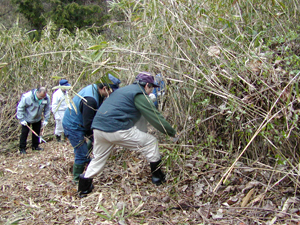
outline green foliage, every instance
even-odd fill
[[[40,31],[46,25],[46,21],[44,17],[43,18],[44,9],[41,0],[12,0],[13,3],[18,5],[18,11],[25,16],[34,28]]]
[[[104,56],[94,58],[95,55],[93,50],[86,50],[91,46],[95,46],[105,41],[102,36],[94,37],[89,31],[80,31],[75,36],[70,34],[65,29],[58,32],[54,42],[52,36],[52,27],[49,23],[47,27],[41,33],[41,40],[38,42],[32,41],[30,34],[17,27],[8,30],[0,29],[0,41],[2,44],[0,48],[1,52],[5,52],[0,63],[0,80],[3,84],[1,88],[1,98],[0,105],[3,110],[1,114],[1,121],[0,125],[1,129],[6,129],[7,132],[3,133],[1,137],[4,141],[2,143],[4,148],[8,147],[7,142],[13,141],[19,135],[18,122],[15,118],[15,108],[20,98],[21,94],[39,86],[46,86],[50,96],[53,87],[58,86],[57,77],[68,79],[72,86],[72,95],[83,87],[93,82],[99,81],[101,77],[108,73],[118,74],[112,67],[107,68],[106,64],[101,62],[108,59]],[[92,73],[94,69],[91,67],[101,65],[101,70],[96,73]]]
[[[103,6],[95,4],[85,5],[83,1],[57,1],[51,6],[52,10],[47,13],[49,18],[54,21],[58,28],[66,28],[72,32],[77,28],[84,28],[96,24],[99,28],[105,23],[108,17],[105,15],[105,11]]]
[[[120,1],[111,3],[114,14],[120,12],[127,17],[118,24],[114,22],[109,25],[117,35],[122,37],[122,44],[136,53],[133,57],[127,57],[128,61],[137,62],[134,70],[158,70],[166,76],[181,80],[179,84],[170,82],[168,92],[170,110],[178,129],[187,129],[190,125],[195,127],[185,133],[186,139],[190,144],[202,146],[208,148],[225,149],[230,151],[245,147],[252,138],[264,119],[281,111],[278,116],[277,123],[269,121],[273,128],[266,128],[258,138],[252,140],[253,144],[248,146],[254,153],[248,157],[256,157],[263,148],[267,152],[270,147],[283,145],[291,133],[298,132],[295,120],[289,118],[296,118],[298,107],[295,92],[286,91],[289,98],[283,103],[278,97],[283,94],[282,90],[290,79],[294,79],[290,85],[295,86],[297,82],[296,76],[299,70],[299,53],[297,20],[300,14],[294,7],[294,1],[286,2],[249,0],[245,1],[204,1],[195,7],[192,1],[175,1],[171,4],[167,1],[144,1],[136,2],[132,1]],[[215,55],[210,52],[210,47],[215,47],[220,52]],[[148,52],[147,57],[142,58],[139,52]]]
[[[28,35],[17,29],[3,32],[1,52],[7,52],[1,63],[14,62],[1,68],[3,83],[11,87],[10,79],[19,86],[32,82],[31,76],[36,76],[35,83],[51,83],[50,78],[62,70],[66,77],[83,82],[100,81],[104,75],[111,73],[124,80],[123,84],[130,83],[138,71],[146,70],[162,74],[168,85],[161,106],[171,122],[181,134],[181,139],[184,143],[195,146],[195,150],[210,150],[209,157],[224,157],[213,149],[235,154],[246,148],[246,156],[252,160],[263,154],[275,158],[277,148],[285,155],[293,157],[299,153],[295,150],[300,143],[299,136],[298,118],[300,109],[299,96],[299,23],[300,15],[295,6],[296,1],[283,2],[250,0],[242,1],[205,1],[195,5],[193,1],[164,1],[150,0],[134,1],[130,0],[110,1],[106,12],[105,7],[99,8],[100,4],[89,5],[79,1],[65,1],[53,0],[44,5],[45,15],[53,16],[54,23],[48,23],[46,29],[42,30],[40,43],[32,43]],[[109,11],[114,20],[106,21],[109,29],[105,37],[91,32],[83,32],[81,28],[90,23],[103,24],[92,19],[100,20]],[[174,160],[186,160],[185,150],[176,147],[179,157],[170,152],[166,153]],[[7,35],[14,36],[16,40],[8,39]],[[65,26],[56,35],[52,34]],[[94,18],[89,18],[90,13]]]
[[[52,0],[12,0],[18,7],[18,11],[24,15],[28,19],[32,25],[36,30],[41,31],[46,24],[47,21],[53,21],[57,28],[58,29],[66,28],[73,33],[79,28],[84,28],[88,27],[95,26],[97,31],[100,32],[104,23],[108,20],[109,16],[107,15],[106,8],[106,1],[93,1],[88,4],[84,1]]]

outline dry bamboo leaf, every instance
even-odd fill
[[[188,185],[185,185],[181,188],[182,192],[185,192],[188,187]]]
[[[247,183],[245,187],[242,189],[242,193],[246,192],[245,191],[254,187],[256,187],[260,185],[261,185],[261,183],[257,181],[252,181],[248,183]]]
[[[218,209],[216,214],[211,213],[213,219],[222,219],[223,217],[223,210],[222,209]]]
[[[229,205],[232,205],[238,202],[239,198],[235,196],[231,197],[230,197],[229,201],[228,199],[226,203]]]
[[[95,210],[98,210],[101,200],[102,202],[103,197],[102,193],[100,193],[98,199],[97,206],[96,204]]]
[[[220,50],[218,46],[210,46],[208,49],[208,55],[211,56],[219,58],[220,52]]]
[[[251,189],[243,199],[241,205],[241,207],[244,207],[248,204],[249,200],[254,192],[254,188],[252,189]]]
[[[260,194],[254,199],[249,203],[253,205],[254,203],[255,205],[255,203],[260,201],[264,198],[265,194],[266,193],[262,193]]]
[[[129,161],[127,161],[127,163],[130,169],[133,174],[136,174],[136,171],[133,167]]]
[[[257,73],[261,71],[262,63],[260,60],[254,59],[256,60],[251,60],[249,64],[248,65],[248,66],[252,72]]]
[[[203,184],[198,184],[195,188],[195,196],[200,196],[203,192],[203,188],[206,186]]]
[[[285,214],[292,203],[299,203],[299,199],[296,197],[291,197],[287,199],[284,204],[282,208],[281,212],[276,215],[278,217],[283,217],[287,214]]]
[[[9,169],[6,169],[4,170],[12,173],[16,174],[18,173]]]

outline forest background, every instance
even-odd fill
[[[56,86],[60,78],[68,78],[74,92],[110,73],[120,78],[123,85],[130,84],[139,71],[150,71],[154,74],[161,73],[167,85],[166,93],[163,97],[159,108],[179,133],[180,138],[178,144],[172,144],[168,138],[164,140],[167,144],[159,146],[164,154],[166,170],[179,172],[170,175],[176,178],[175,183],[183,180],[196,181],[199,177],[198,173],[212,170],[222,165],[222,169],[207,192],[215,193],[241,183],[240,176],[244,179],[243,183],[258,181],[263,192],[254,189],[248,199],[253,204],[262,204],[269,198],[289,188],[277,209],[281,211],[287,202],[299,210],[299,176],[300,172],[299,155],[299,126],[298,117],[300,112],[299,79],[300,28],[299,1],[293,0],[286,1],[228,0],[224,1],[160,0],[64,1],[51,1],[3,0],[0,4],[0,80],[1,84],[0,101],[0,124],[1,152],[17,151],[20,126],[15,116],[17,104],[22,93],[41,85],[50,88]],[[299,211],[294,211],[284,217],[276,216],[277,221],[283,218],[294,222],[294,213]],[[230,205],[243,202],[240,195],[237,201],[231,201]],[[274,219],[273,215],[266,218],[262,216],[262,220]],[[240,172],[243,168],[247,170],[244,175]],[[30,2],[31,6],[20,7]],[[53,117],[50,126],[54,126]],[[251,189],[259,184],[252,184]]]

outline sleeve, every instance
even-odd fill
[[[154,104],[150,99],[149,97],[143,94],[139,94],[135,97],[134,102],[136,107],[151,125],[159,131],[172,137],[175,137],[176,133],[175,129],[167,122],[163,116],[156,108]]]
[[[17,107],[17,118],[19,121],[23,121],[25,117],[24,115],[25,113],[26,104],[26,100],[23,94],[21,98],[21,99]]]
[[[48,121],[50,117],[50,109],[51,103],[50,98],[47,94],[47,104],[45,105],[44,112],[44,121],[48,122]]]
[[[82,100],[81,99],[80,108],[83,118],[83,127],[84,127],[86,131],[86,135],[90,135],[93,134],[91,127],[94,117],[97,111],[97,103],[95,99],[91,97],[86,97],[84,98],[88,101],[86,102]]]

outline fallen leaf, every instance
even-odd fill
[[[238,203],[239,198],[235,196],[234,197],[230,197],[229,201],[228,199],[227,201],[228,205],[232,205],[236,203],[237,201]]]
[[[223,217],[223,210],[222,209],[218,209],[217,213],[215,214],[211,213],[213,219],[222,219]]]
[[[260,182],[256,181],[252,181],[248,183],[247,183],[245,187],[242,189],[242,193],[246,192],[245,191],[254,187],[260,186],[262,184]]]
[[[248,204],[249,200],[254,192],[254,189],[251,189],[243,199],[241,205],[241,207],[244,207]]]
[[[262,193],[260,194],[250,202],[250,204],[254,204],[259,201],[260,201],[264,198],[265,194],[266,193]]]
[[[208,54],[209,56],[213,56],[218,58],[220,54],[220,50],[218,46],[210,46],[208,49]]]

